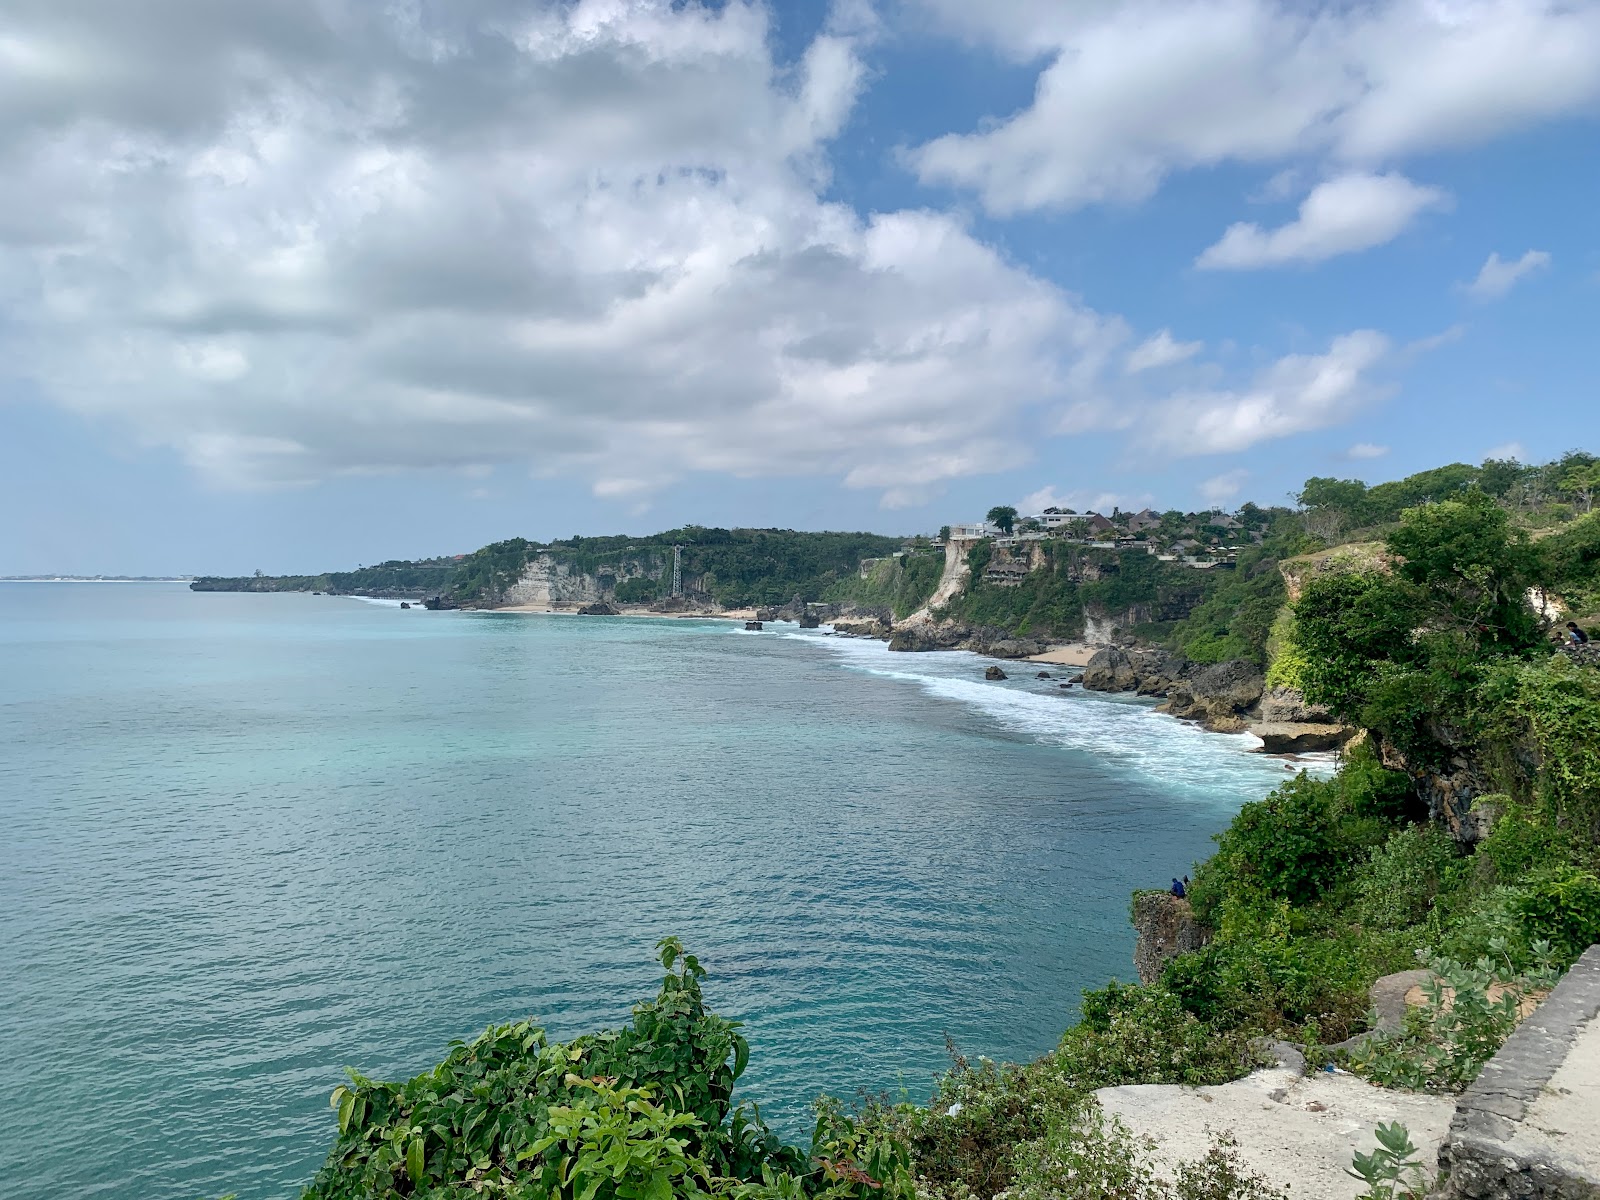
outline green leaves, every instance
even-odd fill
[[[1359,1200],[1422,1200],[1428,1190],[1428,1182],[1424,1168],[1416,1158],[1418,1149],[1411,1141],[1407,1128],[1398,1122],[1378,1125],[1374,1133],[1379,1146],[1369,1153],[1356,1152],[1347,1173],[1367,1184],[1367,1190]]]
[[[657,957],[667,972],[656,997],[635,1007],[631,1025],[556,1044],[528,1021],[490,1027],[469,1042],[455,1041],[442,1064],[403,1083],[378,1083],[355,1073],[329,1097],[338,1122],[338,1139],[303,1200],[396,1200],[463,1187],[496,1200],[671,1200],[771,1179],[810,1179],[815,1170],[802,1152],[781,1142],[755,1115],[729,1109],[733,1082],[748,1064],[749,1048],[735,1024],[705,1009],[701,988],[706,969],[674,937],[657,944]]]

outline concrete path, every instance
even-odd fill
[[[1169,1165],[1205,1156],[1217,1134],[1232,1133],[1242,1162],[1277,1186],[1288,1186],[1293,1200],[1354,1200],[1364,1187],[1345,1172],[1355,1152],[1374,1149],[1374,1126],[1397,1120],[1406,1126],[1419,1150],[1419,1160],[1431,1168],[1454,1113],[1455,1098],[1381,1090],[1352,1075],[1320,1073],[1308,1077],[1286,1067],[1263,1070],[1225,1085],[1192,1088],[1169,1085],[1145,1085],[1108,1088],[1095,1093],[1106,1113],[1118,1116],[1135,1134],[1155,1141],[1157,1158]]]

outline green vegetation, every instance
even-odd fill
[[[1000,530],[1002,534],[1010,535],[1013,531],[1018,517],[1018,511],[1012,506],[997,506],[991,508],[986,515],[986,521]]]
[[[870,565],[864,578],[857,576],[841,580],[830,587],[823,598],[827,600],[849,602],[865,608],[889,608],[895,620],[902,620],[925,605],[937,588],[944,569],[944,552],[928,548],[880,559]]]
[[[391,561],[351,571],[326,573],[313,576],[200,577],[191,583],[191,591],[317,591],[346,594],[401,594],[421,597],[440,594],[449,590],[456,579],[458,561],[452,557],[418,561]]]
[[[629,588],[627,598],[619,591],[618,600],[656,598],[670,582],[674,546],[680,547],[684,589],[730,607],[784,603],[798,596],[806,600],[821,600],[843,581],[855,577],[863,559],[887,556],[902,548],[904,539],[865,533],[813,533],[771,529],[720,529],[691,526],[643,537],[576,537],[543,545],[516,539],[487,546],[464,559],[453,593],[459,601],[494,604],[536,555],[546,554],[575,572],[623,580],[615,586]],[[626,578],[641,571],[649,583]]]

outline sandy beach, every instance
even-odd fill
[[[1068,643],[1051,647],[1043,653],[1029,657],[1027,661],[1077,667],[1087,666],[1089,660],[1099,647],[1081,643]]]

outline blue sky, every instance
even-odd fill
[[[1322,7],[1257,0],[1144,0],[1140,3],[920,0],[773,5],[473,0],[376,6],[351,0],[165,0],[138,10],[106,0],[18,0],[0,21],[0,350],[0,573],[305,571],[472,548],[489,540],[711,524],[924,531],[1002,503],[1190,507],[1282,501],[1313,473],[1388,479],[1446,461],[1594,447],[1600,302],[1600,3],[1408,0]]]

